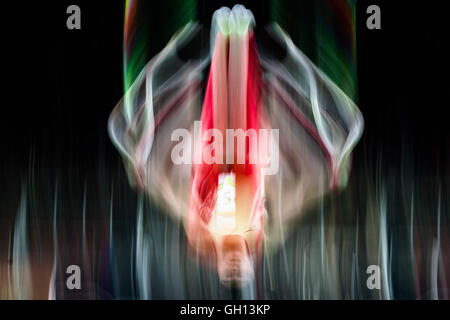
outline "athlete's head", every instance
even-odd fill
[[[217,267],[219,276],[223,284],[231,286],[239,286],[252,280],[254,274],[253,271],[252,261],[246,240],[242,236],[236,235],[226,235],[216,242],[217,250]]]

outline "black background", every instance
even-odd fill
[[[4,10],[5,32],[3,50],[9,57],[4,59],[4,90],[2,126],[4,170],[26,173],[29,163],[29,153],[35,152],[38,165],[79,170],[81,173],[118,162],[118,155],[107,138],[106,125],[109,114],[123,93],[122,67],[123,1],[56,1],[36,4],[24,3]],[[398,1],[356,1],[358,93],[357,103],[365,118],[365,129],[363,137],[355,152],[355,166],[381,158],[385,168],[400,170],[404,156],[415,162],[416,171],[433,174],[446,172],[445,166],[449,159],[448,100],[447,76],[449,51],[447,46],[449,26],[447,12],[439,2],[417,4]],[[382,8],[382,30],[368,30],[366,26],[366,7],[374,2]],[[66,26],[66,7],[71,4],[79,4],[82,11],[82,30],[68,30]],[[260,26],[269,20],[269,1],[240,1],[252,10]],[[200,22],[208,23],[212,12],[221,5],[233,5],[223,1],[201,1],[198,6]],[[153,51],[163,47],[170,35],[163,35],[154,22],[148,36],[153,40]],[[162,3],[154,1],[149,12],[149,21],[164,19],[157,9]]]

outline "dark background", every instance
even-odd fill
[[[9,249],[8,233],[13,227],[23,185],[29,185],[31,231],[45,230],[34,235],[29,241],[39,244],[39,238],[51,237],[54,192],[59,189],[60,211],[66,221],[57,225],[63,238],[65,258],[69,260],[77,251],[79,237],[75,234],[80,219],[84,192],[88,193],[87,216],[102,237],[108,238],[108,222],[111,189],[115,182],[114,215],[119,223],[115,223],[119,262],[125,264],[133,260],[129,243],[135,229],[135,193],[128,185],[120,157],[110,141],[106,131],[108,116],[123,94],[122,56],[124,1],[66,0],[49,2],[23,1],[2,5],[3,38],[2,51],[7,54],[2,61],[3,92],[1,125],[2,155],[0,159],[1,202],[0,227],[0,254]],[[449,25],[448,12],[441,2],[372,1],[358,1],[356,7],[356,30],[358,95],[356,101],[364,117],[365,129],[361,140],[354,150],[352,175],[347,196],[359,199],[360,213],[365,207],[364,188],[370,189],[379,175],[390,176],[397,184],[389,190],[393,225],[400,224],[399,198],[402,192],[411,194],[413,189],[404,182],[423,181],[416,202],[423,204],[421,215],[433,219],[415,220],[416,225],[436,224],[437,190],[445,197],[449,179],[450,139],[447,111],[448,107],[448,41]],[[147,1],[150,57],[160,51],[173,34],[162,26],[170,27],[173,23],[169,17],[173,14],[166,2]],[[397,297],[412,297],[411,282],[400,275],[406,265],[404,243],[396,238],[402,232],[392,232],[394,236],[394,287]],[[314,1],[288,1],[293,14],[288,15],[289,23],[309,26],[313,16]],[[254,12],[259,27],[270,21],[270,0],[238,1]],[[227,1],[201,0],[198,5],[198,20],[209,25],[212,12],[223,5],[232,6],[234,2]],[[82,30],[66,29],[66,7],[74,3],[81,7]],[[366,7],[377,3],[381,9],[382,30],[366,29]],[[303,35],[305,51],[315,62],[314,35]],[[163,274],[153,273],[156,293],[163,287]],[[426,246],[435,233],[423,233],[425,258],[430,246]],[[339,215],[342,225],[353,219],[354,215]],[[102,278],[92,282],[111,291]],[[278,298],[289,288],[280,284]],[[97,239],[97,247],[103,250],[103,242]],[[357,222],[360,230],[364,223],[361,217]],[[408,175],[409,179],[402,180],[402,175]]]
[[[29,154],[34,150],[38,165],[78,170],[82,174],[101,166],[117,168],[118,155],[107,137],[106,124],[111,110],[123,94],[122,61],[122,45],[124,1],[57,1],[36,4],[24,3],[5,10],[6,34],[3,47],[8,56],[4,61],[3,78],[8,87],[4,90],[2,131],[3,143],[2,170],[26,175],[29,165]],[[448,101],[447,75],[449,51],[447,46],[449,26],[447,12],[440,2],[419,5],[397,1],[358,1],[356,6],[358,105],[364,115],[365,129],[363,137],[355,152],[355,167],[372,159],[373,166],[380,155],[385,168],[400,170],[402,158],[406,156],[415,163],[415,170],[432,174],[444,171],[449,159],[449,134],[447,117]],[[149,4],[150,38],[153,44],[150,51],[159,52],[171,35],[158,30],[158,21],[164,20],[169,13],[162,3],[154,1]],[[253,11],[259,26],[269,21],[270,1],[240,1]],[[365,25],[367,16],[365,10],[369,4],[379,4],[382,12],[382,30],[368,30]],[[68,30],[66,26],[66,7],[71,4],[79,4],[82,12],[82,30]],[[230,5],[234,3],[221,1],[199,1],[197,16],[202,23],[209,23],[212,12],[223,4]],[[303,12],[288,19],[306,19],[312,6],[310,1],[297,1]]]

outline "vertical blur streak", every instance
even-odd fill
[[[284,243],[285,237],[283,228],[283,224],[281,220],[282,214],[282,201],[281,197],[278,197],[278,215],[277,215],[280,221],[280,231],[281,235],[282,243],[281,249],[283,254],[283,260],[285,268],[285,273],[289,278],[289,272],[287,268],[288,268],[287,257],[286,249]],[[281,194],[282,190],[282,179],[283,171],[281,171],[279,177],[280,182],[279,182],[278,186],[279,186],[278,194]]]
[[[114,298],[117,294],[116,290],[118,289],[119,283],[117,276],[116,269],[115,250],[114,233],[113,229],[114,225],[113,223],[114,219],[113,218],[114,189],[114,185],[112,182],[111,187],[111,192],[109,202],[110,205],[109,210],[109,267],[111,275],[112,285],[112,292]]]
[[[84,273],[85,283],[87,279],[92,276],[92,269],[91,271],[92,263],[88,248],[89,248],[87,236],[87,220],[86,222],[87,216],[87,183],[85,179],[83,187],[82,220],[82,228],[81,241],[82,243],[81,250],[83,265],[89,271]]]
[[[316,33],[318,49],[317,63],[319,68],[325,72],[351,99],[355,99],[357,94],[356,67],[356,45],[355,0],[336,1],[332,0],[318,1],[319,12],[317,16]]]
[[[431,299],[436,300],[438,299],[438,274],[439,268],[440,246],[440,218],[441,200],[440,187],[439,190],[438,198],[437,219],[437,228],[436,226],[437,233],[437,237],[433,240],[433,244],[431,258],[431,270],[430,277],[431,277],[430,281],[432,288],[432,292]]]
[[[41,247],[50,252],[48,265],[52,271],[48,297],[52,299],[64,297],[65,283],[60,284],[61,272],[68,264],[80,264],[83,275],[91,273],[93,286],[85,285],[90,297],[102,298],[101,277],[106,268],[100,268],[102,255],[99,243],[104,228],[110,251],[109,270],[112,270],[112,287],[115,298],[149,298],[204,299],[212,298],[319,299],[448,299],[448,223],[450,216],[448,193],[448,175],[440,184],[412,171],[403,178],[386,176],[386,171],[378,165],[379,179],[372,179],[367,172],[361,171],[353,177],[346,191],[323,199],[315,206],[308,209],[309,214],[295,225],[294,231],[286,236],[284,244],[278,250],[265,252],[260,277],[255,277],[255,281],[238,292],[231,292],[220,284],[214,272],[190,260],[186,253],[186,239],[182,225],[168,218],[163,210],[155,208],[148,199],[141,197],[134,201],[132,190],[116,187],[127,184],[126,175],[114,177],[114,189],[100,180],[101,188],[92,195],[86,189],[83,178],[79,183],[80,194],[78,216],[70,216],[66,203],[75,203],[74,193],[68,194],[60,175],[58,184],[44,175],[36,181],[39,185],[49,185],[44,194],[52,193],[50,197],[33,205],[27,199],[30,194],[25,183],[18,198],[9,239],[1,265],[1,286],[2,298],[28,299],[38,290],[36,279],[42,278],[42,269],[29,267],[40,264],[34,260],[36,254],[34,241],[37,231],[28,224],[32,211],[43,217],[42,212],[49,211],[48,222],[38,225],[40,234],[49,234],[49,247],[44,240]],[[80,217],[80,243],[84,242],[81,260],[77,260],[74,254],[77,244],[60,240],[68,233],[63,226]],[[381,270],[381,290],[369,290],[366,285],[368,277],[366,270],[369,265],[379,265]],[[95,208],[96,219],[89,219],[90,208]],[[404,207],[398,199],[401,193],[404,198]],[[69,259],[64,261],[64,252],[70,253]],[[38,192],[38,199],[44,199]]]
[[[12,233],[10,229],[9,228],[8,247],[7,267],[6,269],[7,285],[6,291],[3,287],[2,290],[2,298],[4,297],[3,296],[8,299],[12,299],[13,296],[12,291],[13,285],[12,287],[11,270],[11,264],[9,263],[12,259],[11,254],[12,248],[12,240],[11,242]]]
[[[125,7],[124,27],[123,48],[123,64],[124,86],[124,93],[128,90],[131,85],[133,81],[133,73],[135,66],[133,65],[137,63],[137,58],[131,59],[133,46],[136,42],[137,31],[135,25],[134,27],[137,6],[138,4],[138,0],[126,0]],[[134,58],[136,55],[136,51],[134,51]]]
[[[27,198],[25,182],[22,186],[22,190],[19,209],[16,218],[14,231],[13,254],[12,260],[13,264],[13,276],[12,283],[13,299],[18,299],[22,300],[30,299],[33,289],[31,279],[27,232],[27,205],[26,200]]]
[[[379,203],[380,207],[379,216],[379,239],[380,263],[382,279],[382,285],[383,299],[391,300],[390,278],[390,268],[388,268],[389,261],[388,242],[387,230],[386,217],[386,190],[383,188],[380,192],[380,198]]]
[[[356,57],[355,0],[348,0],[338,1],[330,0],[308,1],[294,1],[290,2],[278,0],[271,0],[272,19],[281,25],[283,29],[288,30],[295,44],[310,57],[321,70],[326,74],[354,101],[357,96]]]
[[[123,39],[123,80],[125,96],[124,99],[125,113],[129,122],[131,119],[132,105],[130,101],[130,95],[126,93],[143,67],[146,61],[146,55],[147,43],[145,37],[147,36],[144,29],[146,25],[142,21],[137,19],[137,13],[144,4],[138,0],[126,0],[125,5],[124,30]]]
[[[57,211],[58,189],[58,182],[56,182],[55,185],[54,201],[53,216],[53,266],[50,280],[49,289],[49,294],[48,299],[51,300],[55,300],[56,298],[56,274],[58,265],[57,262],[58,253],[57,226]]]
[[[435,279],[436,291],[439,288],[445,288],[447,281],[446,270],[444,266],[444,256],[442,251],[441,238],[441,193],[442,189],[440,184],[439,187],[438,210],[438,219],[437,226],[438,238],[437,243],[439,248],[438,255],[436,265],[436,281]],[[449,299],[447,291],[443,291],[440,297],[438,292],[436,295],[436,299],[442,299],[447,300]],[[442,282],[438,283],[438,278],[440,276],[441,281]],[[438,272],[441,271],[441,273]]]
[[[412,274],[414,283],[415,295],[419,297],[420,288],[419,279],[417,270],[415,253],[414,242],[414,187],[413,185],[410,206],[410,220],[409,222],[410,226],[409,230],[410,234],[409,240],[410,256],[410,261],[409,261],[412,267]]]
[[[135,252],[136,259],[135,264],[138,289],[138,297],[141,299],[151,299],[151,285],[150,276],[151,268],[150,270],[151,244],[151,239],[145,229],[144,220],[144,201],[143,197],[139,197],[138,202],[137,217],[136,228],[137,228],[135,241],[136,245]]]

